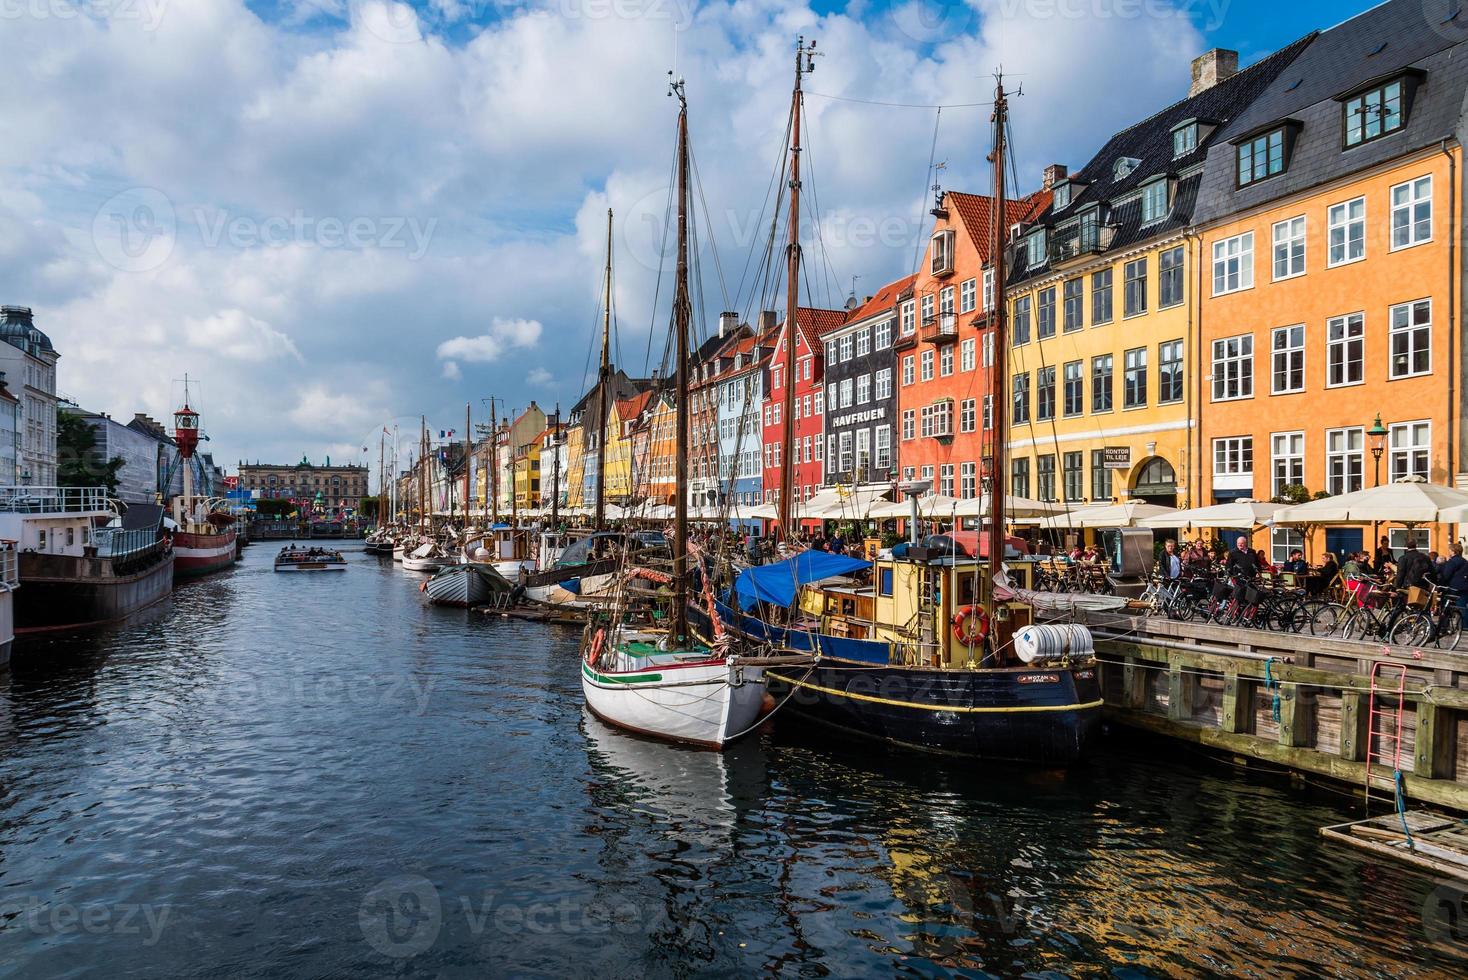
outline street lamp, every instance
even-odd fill
[[[1371,451],[1374,462],[1374,486],[1380,486],[1380,461],[1384,451],[1388,430],[1382,425],[1380,413],[1377,413],[1373,425],[1366,433],[1371,439]],[[1369,553],[1374,557],[1378,542],[1378,522],[1373,521],[1372,552]]]

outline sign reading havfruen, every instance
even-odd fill
[[[1131,465],[1131,447],[1124,446],[1122,447],[1107,447],[1103,448],[1104,460],[1105,469],[1129,469]]]

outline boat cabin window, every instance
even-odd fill
[[[891,597],[893,594],[893,583],[894,573],[893,569],[889,567],[879,569],[878,582],[878,590],[880,595],[886,597]]]
[[[956,587],[957,605],[967,605],[975,602],[975,589],[976,581],[974,576],[970,574],[960,574],[957,579]]]
[[[75,542],[75,527],[67,527],[67,547],[74,546]]]

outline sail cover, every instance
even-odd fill
[[[801,585],[870,568],[872,563],[857,558],[821,551],[807,550],[790,559],[772,564],[748,568],[740,573],[735,584],[740,606],[748,611],[761,602],[783,607],[791,606]]]

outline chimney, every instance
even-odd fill
[[[1193,97],[1215,86],[1238,72],[1238,51],[1215,47],[1192,61],[1191,70],[1191,83],[1188,95]]]
[[[719,320],[718,333],[721,338],[731,334],[738,329],[738,313],[726,311],[720,314]]]
[[[774,328],[777,324],[777,315],[776,311],[770,310],[762,310],[759,315],[759,331],[762,334]]]
[[[1068,166],[1056,163],[1046,166],[1043,171],[1042,190],[1049,190],[1057,183],[1065,179],[1068,175]]]

